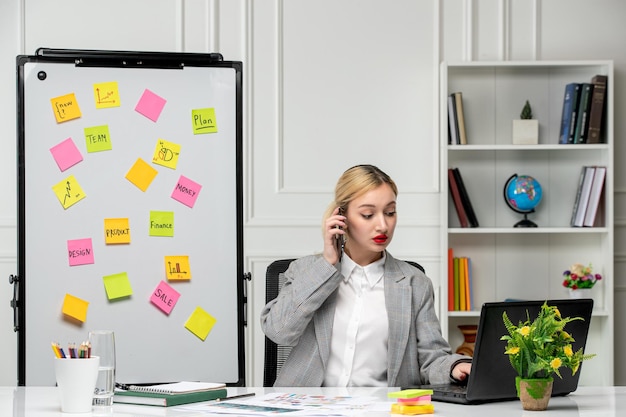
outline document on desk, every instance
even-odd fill
[[[183,406],[179,408],[207,415],[222,415],[271,416],[281,415],[290,416],[351,416],[363,413],[365,411],[382,411],[389,412],[391,404],[375,397],[361,396],[332,396],[285,393],[271,393],[257,397],[252,397],[248,399],[219,402],[200,403],[187,406]]]

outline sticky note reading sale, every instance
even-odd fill
[[[185,324],[185,328],[190,331],[199,338],[204,341],[215,324],[216,323],[216,319],[200,307],[197,307],[188,319]]]
[[[85,322],[89,303],[84,300],[66,293],[64,300],[62,308],[62,313],[77,320],[81,322]]]
[[[126,271],[121,273],[105,276],[104,275],[103,280],[107,296],[109,300],[112,300],[131,296],[133,292]]]
[[[55,118],[57,123],[61,123],[81,117],[81,112],[74,93],[71,93],[66,95],[53,98],[50,100]]]
[[[194,134],[198,134],[217,133],[217,125],[215,113],[215,108],[205,108],[201,109],[192,109],[192,128]]]
[[[130,235],[129,218],[110,218],[104,219],[105,237],[105,244],[126,244],[130,243],[131,239]]]
[[[135,163],[127,173],[125,177],[127,179],[141,190],[145,192],[148,188],[158,173],[158,171],[151,166],[141,158],[138,158]]]
[[[171,281],[182,280],[190,280],[192,276],[190,268],[189,260],[189,256],[164,256],[166,272],[166,278]]]
[[[157,121],[166,103],[166,100],[146,88],[135,108],[136,111],[141,114],[148,118],[154,122]]]
[[[181,175],[172,193],[171,197],[174,199],[191,208],[195,205],[198,195],[202,187],[201,185]]]
[[[49,149],[60,170],[64,171],[82,161],[83,158],[80,152],[71,138],[69,138]]]
[[[176,304],[180,296],[180,294],[164,281],[161,281],[150,297],[150,301],[156,306],[164,312],[169,315]]]
[[[68,240],[67,242],[69,263],[70,266],[75,266],[89,264],[94,264],[94,258],[92,240],[91,238],[86,238],[84,239]]]

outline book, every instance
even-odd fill
[[[468,281],[469,297],[468,306],[469,304],[469,310],[472,310],[474,307],[474,303],[473,284],[472,267],[471,258],[468,257],[467,260]]]
[[[469,265],[469,257],[463,257],[462,260],[463,264],[464,278],[464,286],[465,292],[464,290],[465,302],[465,311],[471,311],[470,296],[471,290],[469,276],[470,276]]]
[[[574,208],[571,222],[571,226],[576,227],[583,227],[585,215],[589,199],[595,171],[595,167],[591,166],[584,166],[581,174],[582,178],[579,181],[579,187],[577,192],[577,196]]]
[[[466,134],[464,113],[462,92],[459,92],[454,93],[455,101],[455,106],[457,123],[458,127],[459,139],[459,143],[463,145],[467,144],[467,138]]]
[[[179,394],[213,390],[226,387],[224,383],[203,382],[191,381],[179,381],[181,382],[147,385],[130,385],[124,388],[128,391],[166,394]]]
[[[458,311],[460,310],[459,283],[459,259],[455,257],[454,260],[454,311]]]
[[[587,143],[587,120],[588,118],[592,100],[591,100],[593,92],[593,85],[590,83],[582,83],[581,86],[579,104],[577,114],[576,128],[574,135],[574,143],[579,144]]]
[[[459,192],[461,199],[462,204],[467,216],[468,222],[470,227],[478,227],[479,225],[478,221],[476,216],[470,199],[467,191],[464,184],[459,168],[453,168],[454,179],[455,179]]]
[[[449,247],[448,252],[448,311],[454,311],[454,260],[453,249]]]
[[[463,311],[467,310],[466,303],[466,294],[467,290],[466,285],[466,278],[465,280],[466,275],[464,258],[458,258],[459,274],[458,272],[459,280],[459,311]]]
[[[449,144],[455,145],[460,143],[456,110],[456,103],[455,99],[454,94],[448,95],[448,115],[449,129],[448,127],[449,135]]]
[[[596,216],[603,191],[606,172],[606,167],[602,166],[596,166],[588,203],[583,224],[584,227],[593,227],[595,224]]]
[[[589,112],[587,143],[600,143],[604,142],[603,137],[603,130],[602,130],[605,119],[605,114],[604,110],[605,106],[605,101],[608,77],[604,75],[597,75],[592,78],[591,82],[594,87],[591,103],[591,108]]]
[[[460,225],[463,229],[469,226],[467,216],[461,197],[456,179],[452,168],[448,169],[448,170],[448,175],[449,187],[452,199],[459,219]]]
[[[568,83],[565,87],[562,112],[561,125],[559,141],[560,144],[564,144],[573,143],[573,138],[575,130],[576,116],[580,87],[580,83]],[[572,142],[570,142],[570,134],[572,138]]]
[[[114,392],[113,403],[120,403],[157,406],[167,407],[172,406],[219,399],[228,397],[226,388],[217,388],[208,390],[166,394],[168,393],[137,391],[127,391],[117,390]]]

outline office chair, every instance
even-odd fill
[[[280,370],[284,364],[291,351],[291,346],[278,345],[265,336],[264,372],[263,381],[263,387],[272,387]],[[265,302],[267,303],[277,297],[285,281],[283,272],[287,270],[290,264],[294,259],[281,259],[273,262],[267,267],[266,274],[266,298]],[[424,268],[418,263],[411,261],[406,261],[410,264],[425,272]]]

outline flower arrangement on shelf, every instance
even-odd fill
[[[579,263],[575,263],[567,270],[563,272],[564,279],[562,285],[566,288],[574,290],[579,289],[591,289],[596,283],[602,279],[602,277],[599,273],[594,274],[592,271],[592,265],[585,266]]]

